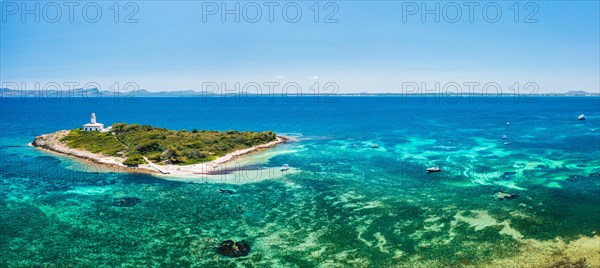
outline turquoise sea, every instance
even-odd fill
[[[566,267],[600,267],[600,99],[596,97],[537,97],[530,99],[470,97],[437,100],[431,97],[334,97],[330,99],[266,97],[252,98],[138,98],[134,99],[90,98],[59,99],[5,98],[0,101],[0,172],[0,267],[448,267],[548,267],[562,264]],[[119,122],[147,124],[173,129],[270,130],[293,137],[293,141],[231,163],[227,171],[215,176],[203,176],[192,182],[165,179],[149,175],[118,172],[71,158],[43,152],[27,145],[35,136],[60,130],[76,128],[87,122],[92,111],[106,125]],[[251,247],[249,256],[234,258],[217,255],[216,249],[221,240],[247,241]],[[130,207],[113,206],[114,198],[137,197],[142,202]],[[498,201],[497,192],[513,194],[515,198]],[[438,165],[442,172],[428,174],[425,168]],[[283,163],[292,167],[287,173],[278,170]],[[512,144],[506,146],[501,136],[506,135]],[[576,120],[580,113],[587,114],[587,120]]]

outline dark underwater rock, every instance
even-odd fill
[[[231,240],[226,240],[220,243],[222,244],[217,248],[217,253],[224,256],[231,257],[236,257],[247,256],[249,253],[251,249],[249,243],[244,240],[238,241],[240,242],[235,242]]]
[[[516,174],[518,173],[514,172],[504,172],[499,179],[502,180],[514,180],[516,178]]]
[[[218,192],[221,193],[231,195],[231,194],[235,194],[235,191],[227,189],[220,189],[222,188],[218,189]]]
[[[577,181],[582,179],[583,177],[584,176],[576,175],[571,175],[566,179],[569,181]]]
[[[518,195],[514,194],[507,193],[505,192],[499,191],[495,193],[494,192],[494,197],[499,200],[501,201],[504,200],[508,200],[513,199],[518,197]]]
[[[135,197],[123,197],[121,198],[117,198],[113,199],[113,206],[120,207],[130,207],[135,205],[141,202],[143,200],[142,199]]]
[[[46,156],[38,156],[36,157],[32,160],[37,162],[35,163],[39,163],[46,162],[50,164],[57,164],[61,163],[61,160],[57,159],[56,157]]]

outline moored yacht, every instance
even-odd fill
[[[285,171],[289,170],[289,165],[288,164],[284,164],[280,169],[281,171]]]
[[[442,169],[436,166],[432,167],[427,168],[427,171],[430,172],[440,172],[441,170]]]

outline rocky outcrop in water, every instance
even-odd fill
[[[507,200],[516,198],[519,196],[515,194],[506,193],[506,192],[499,191],[494,194],[494,196],[495,198],[501,201],[503,200]]]
[[[217,247],[217,253],[224,256],[231,257],[236,257],[247,256],[249,253],[251,249],[249,243],[244,240],[238,241],[240,242],[235,242],[231,240],[226,240],[222,242],[221,243],[219,247]]]

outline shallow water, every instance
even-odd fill
[[[296,266],[301,267],[324,266],[400,266],[413,267],[526,265],[563,259],[573,262],[590,252],[600,255],[600,249],[586,248],[574,250],[559,243],[583,243],[600,232],[600,98],[538,98],[536,103],[515,102],[513,98],[502,98],[494,103],[485,98],[461,99],[458,103],[397,97],[338,97],[336,103],[315,102],[309,97],[292,102],[279,98],[257,102],[187,98],[138,98],[135,103],[116,102],[111,98],[87,100],[82,99],[50,101],[31,99],[5,99],[1,104],[0,154],[2,163],[0,190],[0,254],[3,266],[115,266],[121,264],[136,266]],[[110,124],[117,122],[149,124],[174,129],[271,130],[297,137],[296,141],[229,164],[236,171],[186,182],[167,180],[144,174],[119,173],[65,157],[45,153],[27,145],[36,135],[77,127],[86,122],[91,112],[96,112],[99,122]],[[248,241],[253,249],[247,257],[233,258],[218,256],[213,247],[227,239]],[[112,206],[113,199],[122,197],[139,197],[142,202],[130,207]],[[492,196],[497,190],[519,195],[514,199],[499,201]],[[428,174],[424,169],[434,165],[441,166],[443,172]],[[293,167],[289,173],[282,173],[278,167],[286,163]],[[600,266],[595,259],[587,258],[587,265]],[[508,135],[511,145],[503,145],[502,135]],[[589,117],[584,121],[575,120],[581,112]],[[234,194],[220,193],[217,189],[230,189]],[[540,254],[522,258],[533,249]]]

